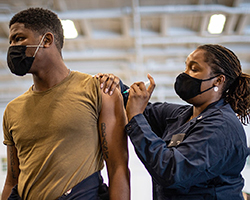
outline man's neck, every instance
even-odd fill
[[[33,74],[33,78],[34,84],[32,88],[33,91],[42,92],[40,91],[45,91],[58,84],[70,75],[70,68],[69,70],[66,66],[63,68],[59,69],[49,70],[45,72],[41,72],[37,75],[38,74]]]

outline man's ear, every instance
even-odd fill
[[[53,33],[47,32],[44,38],[44,47],[47,48],[48,47],[53,43],[54,39],[54,35],[52,34]]]

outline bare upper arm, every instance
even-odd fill
[[[117,88],[112,96],[102,93],[102,107],[99,119],[99,129],[100,135],[103,154],[107,164],[112,163],[112,167],[116,163],[124,164],[128,162],[127,141],[127,137],[124,131],[124,128],[127,122],[127,118],[125,113],[125,109],[124,109],[122,97]]]
[[[102,93],[102,107],[101,112],[99,118],[99,129],[100,135],[103,154],[106,162],[108,172],[109,182],[109,195],[111,200],[130,200],[130,175],[128,167],[128,158],[127,137],[124,129],[127,122],[125,111],[121,94],[117,88],[112,96]]]

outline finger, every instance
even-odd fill
[[[147,76],[150,82],[150,84],[148,88],[147,89],[147,90],[151,96],[152,92],[153,93],[155,86],[155,82],[153,78],[149,73]]]
[[[132,84],[129,89],[129,97],[131,97],[135,95],[136,91],[135,92],[135,87],[139,87],[136,85]]]
[[[120,84],[120,79],[116,76],[115,75],[114,83],[119,90],[121,91]]]
[[[138,86],[139,87],[141,91],[146,91],[146,87],[145,82],[140,82]]]
[[[113,85],[114,79],[114,75],[112,74],[108,74],[108,79],[106,81],[104,89],[104,93],[108,93],[110,90],[112,83]]]
[[[119,78],[117,82],[117,79],[114,79],[114,80],[109,89],[109,96],[110,94],[111,96],[117,87],[120,91],[119,80]]]
[[[131,85],[130,90],[132,88],[133,93],[137,93],[135,94],[140,95],[142,92],[143,88],[143,86],[145,90],[145,86],[143,82],[136,82]]]
[[[101,89],[105,88],[107,86],[105,86],[108,79],[109,79],[109,75],[107,74],[103,74],[100,78],[100,82],[101,86],[100,84]]]
[[[103,73],[99,73],[95,75],[93,76],[97,78],[98,78],[103,76]]]

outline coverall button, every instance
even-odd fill
[[[130,126],[129,125],[126,129],[127,131],[131,130],[132,127]]]
[[[202,118],[202,116],[200,116],[196,119],[199,120],[203,119]]]
[[[64,193],[65,196],[69,195],[71,193],[72,189],[69,189],[68,191]]]

